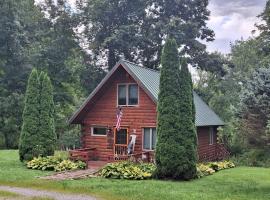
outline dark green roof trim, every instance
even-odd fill
[[[116,70],[120,64],[125,70],[135,79],[138,84],[150,97],[156,104],[158,100],[159,86],[160,73],[158,71],[140,66],[125,60],[120,60],[113,68],[105,77],[101,82],[89,96],[78,110],[74,114],[70,119],[68,123],[76,123],[76,119],[80,113],[91,99],[98,91]],[[194,97],[194,101],[196,113],[195,122],[196,126],[217,126],[224,125],[224,123],[214,111],[193,91]]]

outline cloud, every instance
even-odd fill
[[[262,12],[266,2],[266,0],[210,0],[209,9],[212,13],[208,22],[208,26],[215,31],[216,39],[213,43],[207,43],[208,51],[219,51],[225,53],[229,53],[230,49],[230,43],[235,41],[241,39],[241,38],[246,39],[251,36],[251,31],[255,29],[254,24],[260,21],[257,16]]]
[[[214,11],[212,12],[221,16],[226,16],[234,13],[238,13],[246,17],[248,17],[258,13],[258,10],[260,13],[262,6],[263,8],[266,3],[266,0],[210,0],[209,8]]]

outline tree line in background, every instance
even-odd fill
[[[207,8],[208,0],[188,1],[174,1],[147,0],[131,1],[127,0],[121,1],[99,0],[76,0],[76,7],[71,7],[68,0],[44,0],[40,1],[28,0],[2,0],[0,4],[0,94],[0,148],[17,148],[20,130],[21,130],[24,99],[26,88],[27,78],[33,68],[46,72],[51,79],[54,89],[55,113],[55,121],[58,145],[65,147],[70,147],[79,142],[78,137],[79,129],[68,127],[66,123],[67,119],[86,96],[91,92],[104,76],[108,70],[112,68],[119,58],[124,58],[151,68],[159,68],[162,44],[168,34],[172,35],[176,40],[181,55],[189,55],[188,63],[206,70],[222,72],[222,67],[224,60],[212,61],[217,56],[205,52],[206,46],[197,40],[213,41],[214,37],[214,32],[207,27],[206,22],[210,13]]]
[[[219,130],[220,138],[228,147],[239,163],[254,166],[270,166],[270,111],[270,64],[270,45],[269,41],[270,35],[270,1],[267,1],[264,11],[258,16],[263,22],[256,25],[258,33],[256,37],[252,37],[246,40],[241,40],[237,41],[231,45],[231,53],[228,55],[221,55],[225,59],[231,62],[233,67],[223,66],[227,73],[222,77],[219,73],[213,72],[214,73],[199,71],[199,79],[195,86],[196,90],[208,103],[226,122],[226,126]]]

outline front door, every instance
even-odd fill
[[[126,156],[127,154],[128,138],[128,130],[127,128],[123,128],[118,131],[115,127],[114,134],[114,151],[115,157]]]

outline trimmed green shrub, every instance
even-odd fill
[[[148,179],[152,177],[152,175],[156,168],[154,164],[148,163],[143,163],[123,162],[119,162],[115,163],[108,164],[103,168],[101,169],[99,175],[105,178],[122,179],[128,179],[139,180]]]
[[[197,172],[196,168],[197,156],[197,141],[194,122],[195,116],[195,111],[193,101],[192,85],[191,76],[184,61],[182,61],[180,72],[180,61],[179,61],[177,45],[175,39],[168,39],[163,49],[161,62],[160,87],[158,99],[158,119],[157,132],[156,159],[157,169],[155,173],[156,177],[161,179],[164,178],[181,179],[188,180],[196,177]]]
[[[45,171],[45,170],[52,171],[63,171],[80,169],[84,169],[86,168],[86,164],[84,162],[80,161],[72,162],[74,161],[66,160],[67,159],[63,160],[61,157],[57,156],[48,156],[46,157],[39,157],[35,158],[28,162],[27,163],[27,168],[32,169],[42,170]]]

